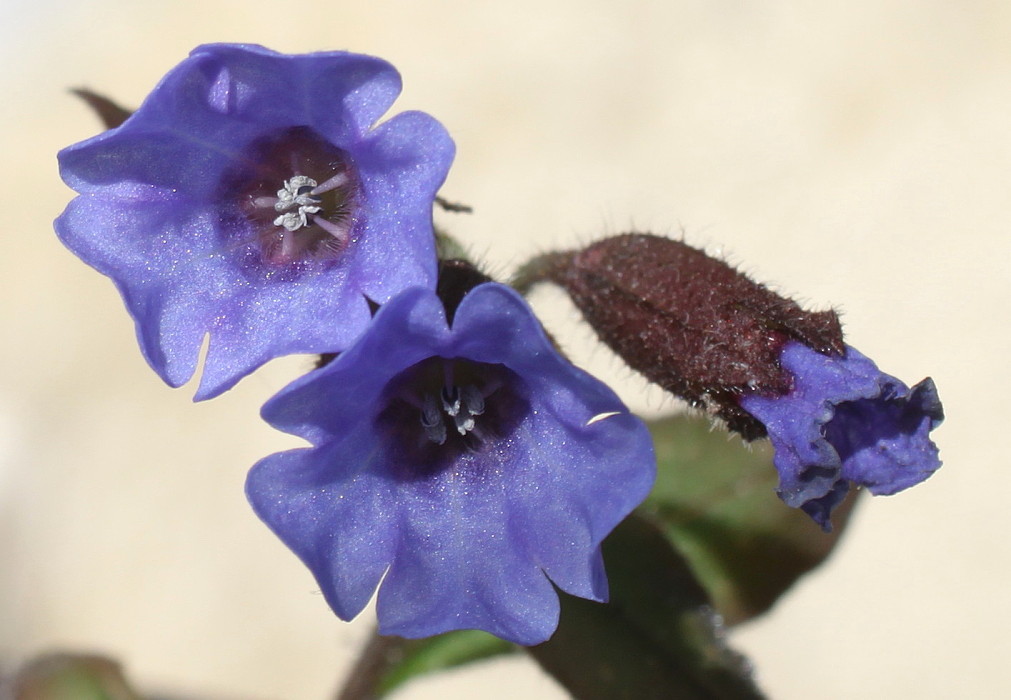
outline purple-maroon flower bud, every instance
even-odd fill
[[[602,340],[634,369],[666,390],[724,420],[728,426],[750,440],[766,435],[763,426],[737,404],[739,396],[755,392],[781,394],[789,391],[793,380],[778,362],[785,343],[795,339],[820,352],[839,355],[845,351],[839,320],[834,311],[808,312],[720,261],[679,241],[646,234],[626,234],[603,240],[582,250],[547,255],[528,266],[522,282],[552,281],[565,289]]]
[[[853,483],[879,495],[892,494],[925,480],[942,464],[929,434],[943,419],[943,409],[929,377],[912,388],[879,370],[873,362],[844,343],[838,318],[833,311],[808,312],[720,261],[679,241],[643,234],[627,234],[601,241],[582,250],[547,255],[530,262],[517,281],[522,288],[543,280],[563,286],[603,341],[644,377],[723,420],[748,440],[768,435],[775,449],[774,461],[780,476],[779,496],[790,506],[801,508],[828,531],[831,513]]]

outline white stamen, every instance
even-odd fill
[[[461,397],[458,388],[454,386],[449,388],[444,388],[441,395],[442,399],[442,405],[443,409],[449,416],[453,417],[457,416],[460,411],[461,405]]]
[[[474,417],[483,414],[485,408],[483,395],[474,385],[466,385],[457,389],[458,402],[458,412],[449,414],[454,418],[455,427],[460,435],[465,435],[473,430],[475,426]]]
[[[342,186],[347,183],[350,179],[349,175],[345,172],[341,172],[328,179],[321,184],[317,185],[313,181],[313,189],[311,190],[311,194],[318,195]]]
[[[299,190],[305,187],[310,188],[304,192],[308,192],[318,184],[314,179],[301,175],[296,175],[284,182],[282,189],[277,192],[277,196],[280,201],[276,206],[277,210],[280,211],[292,205],[296,197],[300,194]]]
[[[469,414],[474,416],[483,414],[485,409],[484,398],[484,394],[472,385],[466,385],[459,390],[463,401],[464,406]]]
[[[275,225],[282,226],[290,232],[309,225],[308,215],[318,213],[323,210],[319,205],[321,201],[319,197],[315,196],[312,192],[317,183],[314,179],[301,175],[296,175],[284,182],[283,188],[277,191],[277,199],[273,206],[276,211],[284,212],[273,221]],[[270,198],[262,197],[256,200],[255,205],[260,206],[261,200],[265,201]],[[295,207],[297,211],[287,211]]]
[[[291,260],[295,257],[297,248],[295,236],[285,234],[281,234],[280,239],[280,257],[284,260]]]
[[[299,212],[287,212],[275,218],[273,222],[276,226],[282,226],[289,231],[295,231],[302,227],[307,225],[307,218],[305,213],[300,210]]]
[[[459,435],[465,435],[475,428],[475,419],[471,416],[456,416],[454,419],[455,426]]]
[[[444,387],[440,393],[439,403],[431,393],[425,396],[422,408],[422,424],[429,439],[438,444],[443,444],[446,438],[446,427],[443,421],[442,412],[452,418],[455,429],[462,437],[474,431],[476,426],[475,417],[483,414],[485,410],[484,394],[473,385],[466,385],[462,387],[452,386]]]
[[[435,398],[430,394],[425,396],[424,404],[422,408],[422,417],[421,421],[427,438],[431,441],[441,445],[445,442],[446,436],[446,429]]]
[[[313,217],[312,223],[318,226],[340,242],[343,243],[348,237],[348,227],[334,223],[322,217]]]

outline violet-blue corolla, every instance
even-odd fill
[[[648,430],[605,385],[568,363],[553,348],[526,303],[509,287],[487,282],[467,293],[449,322],[440,298],[427,289],[411,289],[381,308],[368,332],[330,364],[294,382],[263,406],[263,417],[276,427],[308,440],[312,446],[271,455],[253,466],[247,481],[247,495],[256,512],[311,570],[331,607],[342,620],[357,616],[379,587],[377,610],[380,633],[416,638],[463,628],[481,629],[518,644],[533,645],[548,639],[558,624],[559,602],[553,585],[569,594],[598,601],[607,599],[607,584],[600,551],[601,540],[647,495],[655,476],[655,458]]]
[[[61,177],[79,194],[54,224],[62,241],[86,262],[115,281],[135,321],[140,346],[148,362],[169,385],[180,386],[193,376],[203,338],[211,336],[197,399],[216,396],[267,360],[284,354],[338,351],[348,346],[370,321],[368,299],[381,304],[409,286],[434,286],[436,266],[431,216],[434,197],[455,154],[453,142],[438,121],[420,112],[404,112],[376,125],[401,91],[397,70],[378,58],[341,52],[285,56],[257,46],[217,44],[200,47],[165,76],[136,112],[120,126],[60,152]]]
[[[844,498],[851,485],[866,487],[873,495],[890,495],[922,482],[941,466],[937,449],[928,434],[943,420],[943,411],[932,380],[927,378],[910,388],[896,378],[881,372],[871,360],[849,346],[843,356],[821,354],[798,342],[790,342],[782,349],[781,366],[793,376],[793,388],[781,395],[752,394],[741,397],[740,405],[764,425],[775,451],[774,461],[780,477],[779,496],[790,506],[801,508],[828,531],[832,509]]]

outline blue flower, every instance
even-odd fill
[[[328,603],[342,620],[359,614],[381,582],[377,611],[381,633],[416,638],[464,628],[482,629],[525,646],[544,642],[558,625],[559,603],[553,584],[569,594],[603,602],[608,594],[600,547],[602,540],[647,494],[655,477],[655,459],[648,430],[607,387],[567,362],[554,350],[526,303],[509,287],[487,282],[474,288],[461,303],[449,324],[441,301],[428,289],[411,289],[381,308],[369,330],[334,362],[290,384],[264,406],[263,417],[275,427],[307,439],[313,446],[272,455],[252,467],[246,493],[256,512],[312,571]]]
[[[831,510],[844,498],[851,484],[865,487],[874,495],[890,495],[926,480],[941,464],[936,446],[929,438],[929,432],[943,421],[942,407],[932,380],[926,378],[911,389],[899,380],[880,371],[873,362],[849,346],[843,356],[821,354],[798,342],[787,343],[782,352],[781,365],[793,376],[793,388],[784,395],[749,394],[741,398],[740,405],[764,425],[775,450],[774,461],[780,476],[779,495],[787,505],[801,508],[825,529],[829,531]]]
[[[220,394],[269,359],[285,354],[338,351],[348,346],[371,320],[366,297],[382,304],[411,285],[434,287],[436,265],[431,217],[432,202],[452,160],[455,146],[442,126],[427,114],[407,111],[375,126],[400,92],[400,78],[393,67],[377,58],[340,52],[285,56],[254,45],[208,45],[199,48],[164,78],[134,115],[120,126],[59,153],[62,178],[79,194],[54,225],[62,241],[86,262],[114,280],[136,322],[139,343],[148,362],[167,383],[177,387],[192,378],[203,338],[210,333],[209,349],[197,397],[202,400]]]

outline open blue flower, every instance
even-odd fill
[[[463,300],[449,325],[442,303],[429,289],[411,289],[381,308],[368,332],[332,363],[294,382],[263,406],[263,417],[275,427],[307,439],[313,446],[272,455],[255,465],[248,476],[247,495],[257,513],[312,571],[332,609],[344,620],[358,615],[382,580],[378,598],[379,632],[415,638],[463,628],[478,628],[523,645],[547,640],[558,624],[559,602],[552,584],[570,594],[602,602],[608,594],[600,550],[601,541],[647,494],[655,477],[655,459],[648,430],[605,385],[568,363],[553,348],[526,303],[510,288],[489,282],[475,287]]]
[[[179,386],[193,375],[203,337],[211,334],[198,400],[218,395],[267,360],[284,354],[338,351],[348,346],[370,321],[367,298],[383,303],[408,286],[434,286],[436,265],[431,217],[433,199],[452,161],[455,146],[441,124],[425,113],[405,112],[375,126],[401,91],[396,69],[377,58],[340,52],[285,56],[254,45],[208,45],[199,48],[164,78],[134,115],[120,126],[59,153],[62,178],[79,193],[55,224],[61,240],[86,262],[114,280],[136,322],[139,341],[147,361],[169,385]]]
[[[793,388],[784,395],[749,394],[740,400],[741,406],[764,425],[775,450],[774,461],[780,476],[779,494],[786,504],[803,509],[826,530],[830,529],[831,510],[844,498],[851,484],[865,487],[874,495],[890,495],[926,480],[941,464],[936,446],[929,438],[929,432],[943,421],[942,407],[932,380],[926,378],[911,389],[899,380],[880,371],[873,362],[849,346],[843,356],[821,354],[798,342],[787,343],[783,350],[780,363],[793,377]]]

